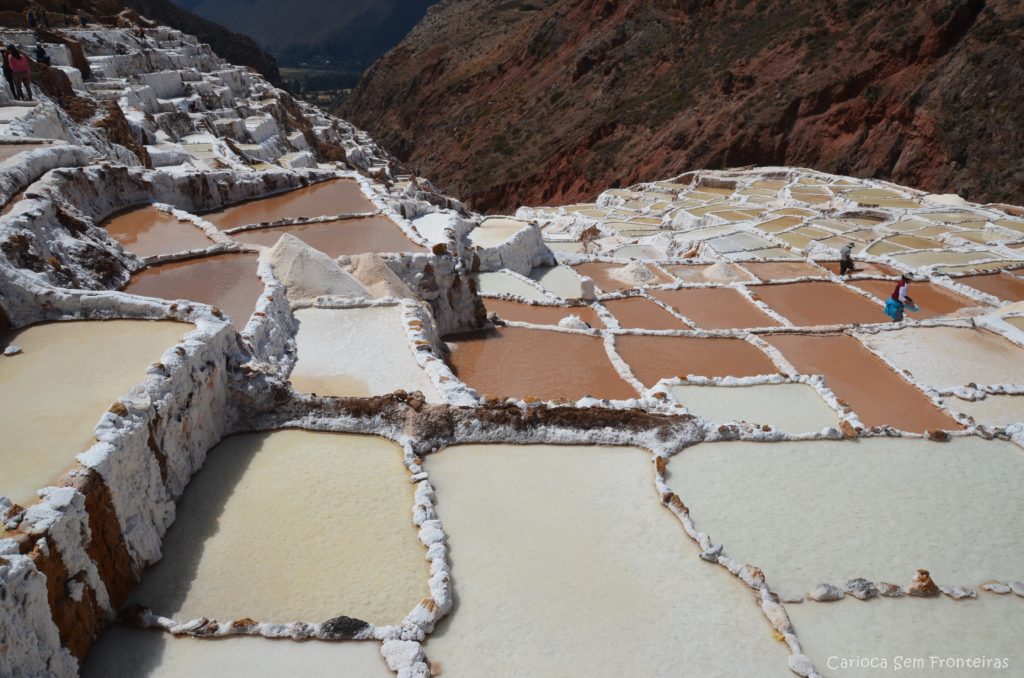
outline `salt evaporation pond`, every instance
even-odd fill
[[[569,267],[560,265],[551,267],[539,267],[534,269],[529,277],[540,284],[548,291],[562,298],[569,299],[581,298],[583,294],[582,281],[575,271]]]
[[[893,674],[910,678],[960,678],[973,675],[1018,675],[1024,663],[1024,609],[1019,598],[1011,594],[1000,596],[982,592],[977,600],[955,601],[944,597],[930,600],[897,600],[845,601],[839,603],[790,605],[787,609],[803,648],[823,675],[857,678],[870,678]],[[1005,668],[932,665],[932,656],[942,661],[951,658],[1006,661]],[[867,658],[868,665],[848,664],[842,669],[841,660],[854,661],[860,657]],[[886,669],[871,667],[871,658],[886,659]],[[897,673],[894,668],[897,657],[901,659],[902,667]],[[906,659],[921,660],[922,665],[908,664]]]
[[[784,357],[802,374],[824,375],[826,384],[838,398],[847,403],[865,426],[889,426],[906,431],[922,433],[930,429],[956,430],[961,428],[952,417],[940,410],[918,389],[903,379],[852,337],[844,334],[822,335],[794,335],[764,336],[765,340],[780,350]]]
[[[779,326],[778,322],[761,311],[738,291],[732,288],[718,287],[716,288],[693,288],[674,290],[653,290],[651,294],[684,316],[695,322],[703,329],[722,329],[768,327]]]
[[[430,402],[439,402],[440,398],[426,373],[418,364],[403,322],[404,309],[400,306],[340,309],[301,309],[295,312],[299,327],[296,337],[297,360],[290,377],[293,386],[297,391],[322,395],[357,397],[388,394],[400,389],[411,391],[420,390]]]
[[[467,445],[449,448],[427,458],[425,465],[437,489],[437,510],[449,536],[451,565],[456,587],[456,609],[426,640],[427,656],[449,676],[480,675],[482,666],[493,676],[669,676],[681,673],[705,676],[788,676],[786,646],[774,640],[747,587],[728,573],[697,558],[698,547],[687,538],[676,518],[661,506],[654,485],[649,453],[632,447]]]
[[[916,380],[937,388],[960,386],[970,384],[1024,384],[1024,350],[994,333],[979,329],[954,327],[940,327],[928,328],[914,327],[895,332],[882,332],[861,337],[865,344],[883,355],[899,368],[909,371]]]
[[[259,638],[238,637],[222,640],[178,638],[162,631],[130,628],[115,624],[103,634],[87,656],[82,671],[83,678],[222,678],[233,677],[260,678],[279,678],[283,676],[301,676],[309,678],[395,678],[382,658],[377,642],[300,642]]]
[[[519,231],[529,226],[529,222],[511,218],[487,218],[482,221],[480,225],[471,231],[468,236],[470,242],[477,247],[486,248],[498,246],[506,241]]]
[[[259,223],[271,223],[285,219],[312,218],[322,216],[373,212],[377,209],[361,190],[357,182],[352,180],[339,179],[321,183],[265,198],[240,204],[215,212],[204,215],[205,219],[223,230]]]
[[[501,299],[489,298],[484,301],[488,313],[496,313],[502,320],[544,325],[558,325],[560,321],[574,314],[593,328],[604,328],[604,325],[595,311],[590,306],[545,306]]]
[[[885,314],[881,303],[876,303],[836,283],[822,281],[753,286],[749,290],[775,311],[798,326],[808,326],[859,323],[878,323],[891,321]]]
[[[191,223],[179,220],[171,214],[162,211],[151,205],[147,205],[118,215],[106,221],[102,225],[111,237],[121,243],[124,248],[139,257],[147,257],[164,254],[171,254],[210,247],[214,244],[201,230]]]
[[[616,277],[615,273],[620,273],[626,268],[624,265],[595,262],[576,264],[573,268],[581,275],[590,277],[601,290],[607,292],[629,289],[643,285],[660,285],[674,282],[670,277],[654,269],[648,265],[645,265],[652,277],[650,282],[639,283],[631,282]]]
[[[668,266],[667,270],[680,280],[684,282],[704,284],[714,282],[725,283],[734,282],[747,282],[753,280],[753,276],[735,264],[720,262],[716,264],[695,264],[672,266]]]
[[[503,327],[486,331],[450,336],[445,339],[452,347],[449,361],[457,377],[481,394],[506,397],[577,400],[587,395],[599,398],[618,399],[636,398],[638,394],[611,366],[602,338],[582,334],[514,327]]]
[[[777,373],[778,369],[765,354],[753,345],[741,339],[631,335],[617,335],[615,339],[615,350],[631,369],[635,377],[648,387],[653,387],[659,379],[679,376],[684,378],[689,375],[711,377],[768,375]]]
[[[170,300],[183,299],[210,305],[219,309],[230,317],[235,327],[240,330],[246,326],[264,289],[264,285],[257,274],[258,255],[243,253],[211,255],[149,267],[134,275],[123,291],[128,293]]]
[[[823,581],[838,585],[857,577],[905,585],[919,568],[928,569],[939,585],[976,586],[993,578],[1009,581],[1020,578],[1024,546],[1016,516],[1024,515],[1024,496],[1020,493],[1018,480],[1024,472],[1024,450],[1012,443],[967,436],[941,444],[924,439],[865,438],[857,441],[753,442],[710,443],[691,447],[670,460],[668,485],[685,500],[697,527],[725,546],[727,555],[762,568],[772,589],[788,595],[802,595]]]
[[[950,410],[969,415],[979,424],[991,426],[1006,426],[1024,422],[1024,395],[993,395],[989,394],[984,399],[973,401],[964,400],[954,397],[945,398],[944,402]]]
[[[964,308],[985,306],[980,303],[931,283],[923,282],[912,282],[909,287],[909,295],[920,310],[907,313],[910,318],[920,320],[930,319],[956,313]],[[884,303],[894,291],[897,283],[892,281],[868,280],[859,280],[851,284],[871,293]]]
[[[334,258],[341,256],[367,253],[422,252],[423,248],[409,239],[395,222],[384,216],[372,216],[360,218],[248,230],[231,234],[232,238],[242,243],[272,247],[286,232]]]
[[[508,294],[517,296],[529,301],[553,301],[549,296],[529,283],[505,271],[474,273],[472,276],[481,295],[487,295]]]
[[[813,387],[800,383],[787,384],[770,384],[736,387],[693,385],[672,386],[669,390],[679,403],[684,405],[690,413],[698,415],[718,424],[741,421],[757,424],[770,424],[781,430],[791,433],[819,432],[826,428],[839,426],[838,415],[821,397]]]
[[[75,464],[75,455],[86,450],[95,443],[93,431],[103,413],[118,399],[144,380],[146,369],[195,327],[191,324],[166,321],[70,321],[35,325],[3,336],[0,340],[3,346],[12,344],[22,348],[22,354],[0,358],[0,425],[5,440],[0,447],[0,466],[3,470],[0,493],[21,505],[34,504],[37,490],[55,482],[61,474]]]
[[[691,329],[684,322],[654,302],[642,297],[619,299],[602,301],[602,305],[617,319],[621,328],[626,329],[673,330],[680,330]]]
[[[769,281],[799,278],[804,277],[815,277],[819,278],[828,276],[826,271],[819,267],[805,262],[753,262],[742,264],[746,269],[762,280]]]
[[[205,617],[225,622],[246,617],[264,622],[323,622],[340,614],[378,624],[398,624],[428,592],[428,566],[411,519],[413,492],[399,444],[372,436],[284,430],[232,436],[214,448],[178,503],[175,522],[163,540],[163,559],[147,571],[129,601],[147,606],[155,612],[181,621]]]
[[[1010,302],[1024,301],[1024,278],[1004,273],[992,273],[982,275],[959,277],[954,280],[959,283],[964,284]]]

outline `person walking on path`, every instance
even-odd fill
[[[8,54],[5,46],[0,51],[0,58],[2,58],[2,69],[3,75],[6,81],[12,97],[17,100],[21,100],[16,88],[14,76],[7,59]]]
[[[31,78],[31,69],[30,62],[27,56],[21,53],[17,46],[12,43],[8,45],[6,61],[13,75],[18,100],[23,100],[32,101]],[[24,87],[24,95],[21,88]]]
[[[852,250],[855,245],[851,242],[841,248],[840,253],[840,276],[844,276],[855,270],[854,263],[852,257]]]
[[[904,311],[907,305],[914,305],[912,298],[908,295],[908,291],[910,279],[908,275],[904,274],[900,279],[890,298],[886,301],[885,312],[895,322],[902,322],[904,318]]]

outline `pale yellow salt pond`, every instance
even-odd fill
[[[3,443],[0,447],[0,494],[22,505],[35,502],[36,490],[51,484],[75,464],[75,455],[94,445],[93,431],[101,416],[115,401],[143,381],[147,367],[161,358],[162,354],[180,341],[194,326],[183,322],[115,321],[72,321],[34,325],[0,338],[0,345],[14,344],[24,352],[10,357],[0,356],[0,428],[3,432]]]
[[[283,676],[302,676],[306,678],[393,678],[394,674],[387,668],[376,642],[301,642],[242,637],[219,640],[202,640],[175,637],[162,631],[136,629],[115,624],[104,633],[87,656],[82,671],[83,678],[225,678],[279,678]]]
[[[503,271],[485,272],[473,274],[473,278],[481,295],[511,294],[522,298],[528,301],[550,301],[552,300],[539,289],[515,276]]]
[[[846,678],[871,678],[894,675],[910,678],[963,678],[967,676],[1019,676],[1024,666],[1024,608],[1021,599],[1011,594],[1001,596],[979,591],[979,599],[958,601],[943,597],[932,599],[880,599],[868,601],[847,600],[837,603],[788,605],[787,609],[803,648],[822,675]],[[973,666],[943,663],[956,658],[991,662]]]
[[[474,246],[486,248],[496,246],[505,242],[518,232],[529,226],[529,222],[511,218],[503,217],[499,218],[488,218],[483,220],[480,225],[469,233],[469,240]]]
[[[726,387],[720,386],[680,385],[669,389],[676,400],[685,406],[690,413],[703,417],[716,424],[743,421],[759,424],[770,424],[781,430],[791,433],[819,432],[828,427],[839,427],[838,416],[811,386],[800,383]]]
[[[204,617],[225,621],[247,617],[264,622],[321,622],[341,614],[379,624],[398,624],[428,592],[425,553],[411,520],[413,492],[398,444],[372,436],[286,430],[232,436],[213,449],[178,504],[176,521],[163,540],[163,559],[147,572],[129,600],[181,621]]]
[[[540,267],[533,269],[529,277],[540,284],[548,291],[561,298],[573,299],[582,297],[582,280],[572,268],[560,265],[551,267]]]
[[[970,415],[978,424],[992,426],[1007,426],[1018,423],[1024,422],[1024,396],[1018,395],[988,395],[984,399],[973,401],[964,400],[954,397],[945,398],[944,402],[950,410]]]
[[[916,380],[937,388],[962,386],[970,383],[983,384],[1024,384],[1024,350],[997,334],[979,329],[955,327],[940,327],[928,328],[916,327],[859,336],[870,349],[880,353],[899,368],[910,372]]]
[[[294,314],[300,325],[296,336],[297,360],[290,377],[293,386],[297,391],[322,395],[358,397],[388,394],[400,389],[411,392],[419,389],[432,403],[441,399],[426,373],[417,363],[413,347],[405,331],[402,306],[342,309],[300,309]]]
[[[631,677],[691,675],[710,676],[788,676],[786,647],[775,640],[749,589],[721,568],[702,561],[676,518],[660,504],[654,485],[650,454],[635,447],[464,445],[429,456],[425,464],[437,491],[437,508],[448,535],[457,607],[426,642],[427,656],[449,676],[552,676]]]
[[[728,556],[762,568],[772,589],[782,594],[801,596],[821,582],[839,584],[857,577],[906,585],[919,567],[929,570],[938,585],[976,586],[992,578],[1021,579],[1024,548],[1018,518],[1024,511],[1024,497],[1018,488],[1024,473],[1024,450],[1010,442],[969,437],[938,443],[922,439],[865,438],[858,441],[750,442],[709,443],[688,448],[670,461],[668,484],[685,501],[698,528],[723,545]]]

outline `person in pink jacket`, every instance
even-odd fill
[[[17,46],[13,44],[9,44],[7,50],[7,64],[11,70],[18,99],[32,101],[31,80],[31,64],[29,59],[25,54],[21,53]],[[21,87],[24,86],[24,94]]]

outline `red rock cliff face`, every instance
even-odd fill
[[[771,164],[795,165],[862,177],[884,178],[932,191],[955,192],[975,200],[1024,201],[1024,4],[1016,0],[922,0],[815,2],[808,0],[532,0],[522,1],[446,0],[435,7],[410,35],[369,70],[343,112],[406,163],[480,209],[508,210],[522,204],[563,203],[590,198],[605,188],[668,176],[688,169]]]

